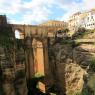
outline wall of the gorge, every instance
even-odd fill
[[[1,94],[0,95],[27,95],[27,86],[25,72],[25,63],[22,62],[24,62],[23,59],[24,54],[22,53],[25,53],[21,50],[20,50],[16,52],[16,57],[15,55],[16,62],[12,60],[14,60],[14,58],[12,52],[14,51],[5,52],[3,47],[0,47],[0,74],[1,72],[0,79],[1,79],[0,82],[0,87],[1,85],[0,89],[0,93],[3,93]]]
[[[73,41],[67,40],[62,39],[58,41],[54,41],[53,39],[49,39],[50,42],[49,47],[49,65],[51,70],[51,74],[52,78],[50,76],[51,82],[49,90],[50,88],[50,91],[53,86],[55,88],[57,93],[61,93],[59,94],[62,95],[65,93],[67,95],[75,95],[80,93],[82,95],[92,95],[91,93],[95,92],[94,91],[94,89],[89,85],[88,84],[90,80],[89,80],[91,76],[92,71],[94,73],[91,66],[92,62],[92,59],[95,55],[95,45],[92,43],[81,43],[83,42],[78,43]],[[85,93],[84,88],[88,89],[86,94],[82,94]]]

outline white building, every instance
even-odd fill
[[[85,13],[86,15],[86,17],[84,19],[83,27],[87,29],[94,29],[95,27],[95,10],[90,10],[92,11],[89,11]]]
[[[94,29],[95,27],[95,9],[92,9],[92,10],[84,12],[80,13],[82,12],[78,12],[74,14],[71,16],[70,17],[68,21],[68,27],[70,31],[76,31],[79,27],[83,27],[87,29]]]
[[[80,17],[81,13],[82,12],[78,12],[76,13],[71,16],[70,17],[68,21],[68,28],[70,32],[69,31],[69,35],[72,35],[78,28],[79,27],[81,26],[81,17],[80,19],[81,15]]]

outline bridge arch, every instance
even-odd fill
[[[42,40],[38,38],[34,38],[32,44],[33,51],[34,59],[34,64],[35,74],[39,74],[43,76],[45,75],[44,70],[44,58],[43,45]]]
[[[23,31],[21,29],[17,28],[15,30],[14,28],[15,36],[17,39],[24,39],[24,35],[25,35]]]

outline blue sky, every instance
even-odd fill
[[[0,0],[0,12],[1,16],[3,14],[7,15],[9,23],[24,24],[39,24],[45,21],[50,20],[58,20],[62,21],[64,20],[68,20],[69,16],[78,11],[88,10],[94,8],[95,8],[95,0]]]

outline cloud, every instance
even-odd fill
[[[16,23],[29,24],[38,24],[44,21],[46,21],[51,18],[56,17],[55,19],[62,20],[66,20],[70,17],[69,16],[78,11],[88,10],[95,7],[95,0],[27,0],[29,1],[23,0],[9,0],[11,1],[5,0],[0,0],[0,14],[6,14],[7,16],[10,20],[8,20],[12,23]],[[56,9],[57,9],[61,11],[59,12],[58,10],[58,13]],[[56,14],[60,13],[59,14],[59,15]],[[54,13],[55,12],[57,13]],[[55,16],[56,15],[58,16]]]
[[[59,5],[62,9],[66,11],[65,15],[64,13],[63,16],[59,17],[62,18],[59,20],[68,20],[69,17],[76,12],[80,11],[84,11],[89,10],[95,8],[95,0],[70,0],[72,1],[68,0],[65,2],[63,1],[65,0],[59,0]],[[69,3],[69,1],[70,1],[70,2]]]
[[[23,21],[27,23],[28,20],[28,23],[35,23],[35,24],[39,23],[43,21],[45,21],[49,18],[48,17],[51,13],[50,8],[52,7],[53,1],[52,3],[53,0],[50,1],[52,2],[50,2],[47,0],[31,0],[33,1],[24,4],[23,7],[27,9],[26,13],[25,14],[23,17]],[[29,10],[31,11],[28,11]]]
[[[95,0],[83,0],[83,6],[82,6],[85,10],[89,10],[90,9],[95,8]]]
[[[21,0],[9,0],[11,1],[5,0],[0,0],[0,13],[6,14],[4,13],[9,14],[14,14],[19,12],[20,10],[21,4]]]
[[[49,20],[48,19],[48,17],[51,13],[50,8],[53,6],[54,0],[49,0],[51,1],[47,0],[32,0],[28,2],[26,2],[23,0],[10,0],[10,2],[7,1],[9,0],[0,0],[0,13],[3,14],[7,14],[8,18],[9,18],[11,23],[18,23],[29,24],[33,24],[31,23],[35,24],[40,23],[43,21]],[[17,21],[18,18],[17,17],[13,18],[12,15],[17,15],[20,14],[19,17],[20,19],[21,20]]]

